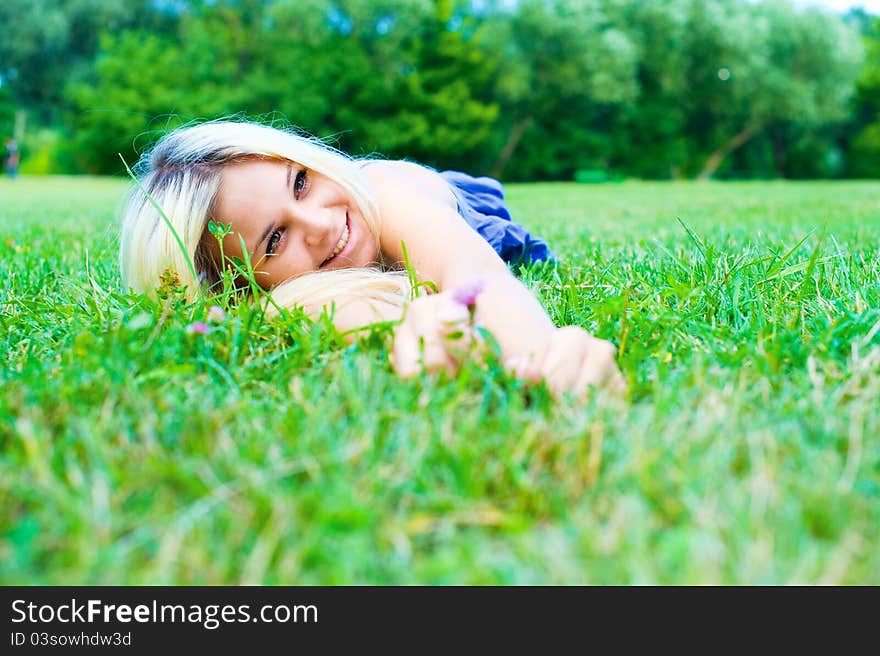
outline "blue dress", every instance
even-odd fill
[[[556,259],[545,242],[541,239],[532,235],[525,227],[513,221],[504,200],[503,188],[500,182],[490,177],[474,177],[458,171],[443,171],[439,173],[449,184],[458,203],[459,212],[466,222],[483,237],[504,261],[512,264],[527,263]]]

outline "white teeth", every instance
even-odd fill
[[[335,248],[331,255],[327,260],[329,260],[336,256],[345,246],[347,243],[350,235],[348,225],[346,224],[343,231],[342,235],[337,243]]]

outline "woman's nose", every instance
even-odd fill
[[[328,213],[320,211],[305,211],[298,213],[297,222],[302,232],[305,243],[310,247],[322,245],[326,244],[332,237],[333,225]]]

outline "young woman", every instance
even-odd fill
[[[395,330],[391,361],[396,373],[407,378],[424,369],[454,372],[474,337],[473,326],[480,325],[493,334],[510,369],[521,378],[546,381],[553,392],[582,394],[591,384],[623,388],[612,345],[573,326],[556,328],[535,297],[511,274],[506,262],[543,260],[552,257],[545,243],[509,219],[499,182],[455,172],[439,172],[407,161],[355,160],[314,139],[254,123],[223,121],[182,128],[165,136],[139,162],[139,184],[132,189],[123,218],[120,263],[124,283],[138,291],[152,293],[169,269],[193,297],[199,287],[211,289],[234,258],[251,260],[256,281],[281,306],[302,306],[315,315],[332,305],[334,324],[342,330],[353,330],[378,321],[402,320]],[[407,302],[410,292],[403,268],[404,250],[419,279],[434,282],[439,292]],[[220,243],[209,230],[209,222],[232,227]]]

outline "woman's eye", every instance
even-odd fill
[[[307,173],[306,169],[301,169],[297,174],[295,179],[294,186],[295,197],[299,198],[299,197],[305,189],[307,185]]]
[[[279,229],[273,232],[270,236],[267,243],[266,252],[266,256],[270,256],[274,254],[277,248],[281,238],[281,230]]]

